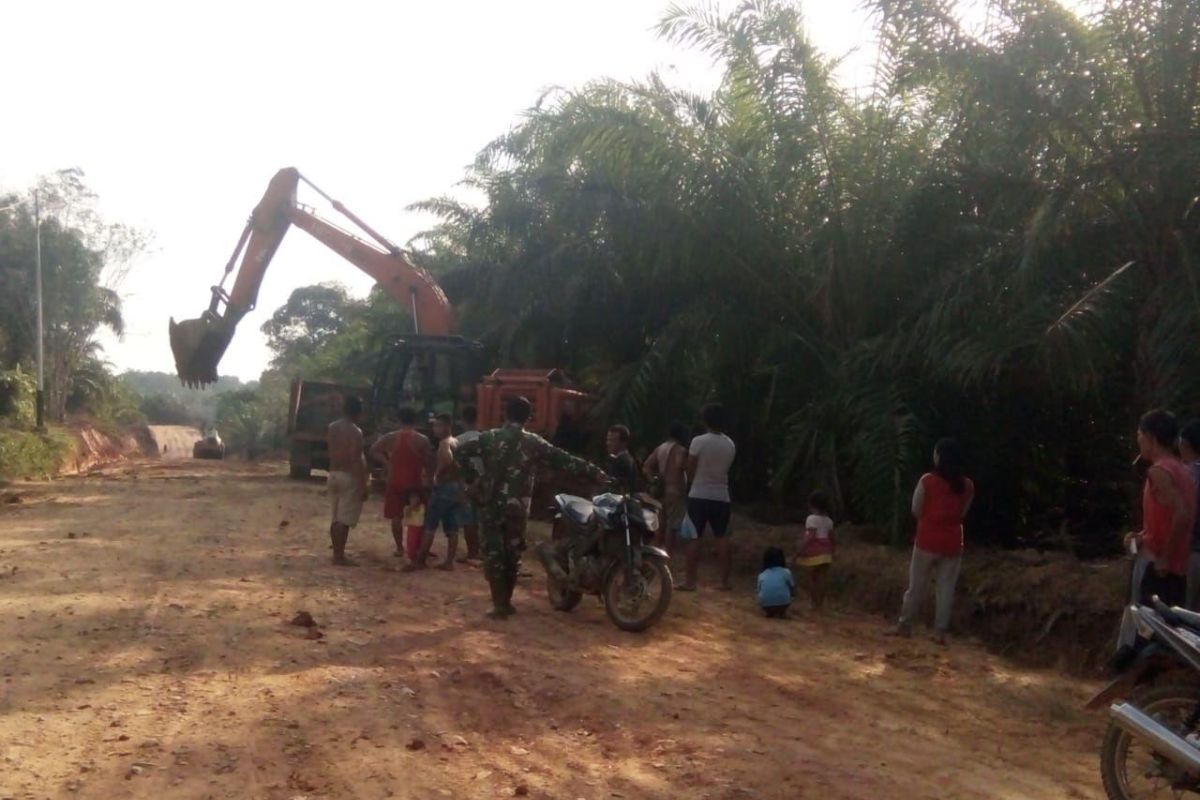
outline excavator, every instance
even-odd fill
[[[201,388],[218,380],[217,367],[242,318],[254,309],[263,278],[287,231],[295,225],[373,278],[384,291],[412,313],[413,331],[396,335],[383,345],[370,391],[367,425],[377,435],[393,428],[399,408],[410,405],[423,413],[454,413],[472,401],[477,407],[481,429],[500,426],[506,400],[522,394],[534,403],[529,429],[569,446],[582,437],[583,421],[592,404],[591,396],[575,388],[559,369],[496,369],[485,375],[480,344],[457,335],[455,312],[437,281],[394,244],[292,167],[278,170],[250,217],[227,264],[221,282],[212,288],[209,306],[198,318],[169,323],[170,342],[180,380],[187,386]],[[294,381],[289,421],[292,446],[293,475],[304,474],[312,467],[327,468],[321,453],[325,431],[318,417],[336,416],[337,392],[325,393],[326,414],[304,414],[300,407],[303,382]],[[302,181],[361,231],[356,234],[317,215],[314,208],[297,203],[297,191]],[[237,268],[231,289],[224,287]]]

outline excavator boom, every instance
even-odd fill
[[[217,381],[217,367],[241,319],[255,307],[262,279],[289,227],[299,227],[369,275],[403,307],[411,311],[417,334],[443,336],[452,335],[455,325],[453,310],[441,289],[430,273],[412,263],[399,248],[368,226],[351,212],[305,179],[295,168],[284,168],[275,175],[250,218],[225,269],[221,284],[213,287],[210,306],[199,318],[170,323],[170,340],[180,381],[189,386],[200,386]],[[296,203],[297,187],[302,180],[331,202],[333,206],[375,241],[368,241],[323,219]],[[227,292],[223,285],[238,264],[240,254],[241,258],[232,288]]]

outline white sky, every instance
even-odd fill
[[[403,209],[414,201],[449,192],[481,146],[508,129],[547,86],[576,86],[596,77],[638,78],[657,68],[673,81],[696,89],[712,85],[714,72],[705,58],[658,41],[650,30],[667,6],[658,0],[489,0],[361,2],[214,2],[202,3],[40,0],[5,4],[0,49],[9,68],[3,82],[6,120],[0,135],[0,189],[22,190],[39,174],[70,166],[82,167],[108,218],[141,226],[155,235],[154,249],[139,260],[122,286],[129,329],[123,341],[105,340],[107,356],[119,368],[174,370],[167,339],[167,319],[196,317],[205,305],[250,211],[278,167],[293,166],[389,237],[401,244],[432,221]],[[337,279],[364,295],[370,279],[295,229],[280,249],[260,293],[258,309],[244,318],[219,372],[255,379],[270,357],[258,327],[298,286]],[[855,0],[827,0],[805,4],[811,36],[830,55],[869,49],[870,32]]]

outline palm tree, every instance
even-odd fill
[[[1051,0],[998,1],[980,34],[966,29],[947,0],[873,0],[881,44],[875,91],[852,99],[805,35],[798,4],[784,0],[744,0],[724,16],[703,8],[672,7],[659,28],[664,38],[708,52],[723,67],[725,79],[710,98],[679,92],[654,75],[641,82],[605,81],[545,94],[520,125],[481,152],[467,181],[487,199],[482,209],[443,198],[420,205],[442,221],[417,241],[424,260],[441,274],[468,327],[505,362],[562,363],[602,393],[601,416],[630,422],[643,437],[713,396],[733,406],[744,454],[739,480],[744,495],[771,487],[780,497],[817,485],[836,492],[851,515],[885,524],[897,542],[905,533],[907,495],[937,435],[957,434],[979,455],[980,505],[996,531],[1039,525],[1039,511],[1068,501],[1109,508],[1121,470],[1123,438],[1132,410],[1156,403],[1187,407],[1200,384],[1195,342],[1200,289],[1195,272],[1197,166],[1196,79],[1200,75],[1199,8],[1180,0],[1155,4],[1110,0],[1096,17],[1083,18]]]

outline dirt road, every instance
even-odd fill
[[[400,575],[375,497],[350,544],[358,569],[329,567],[323,486],[286,480],[283,466],[185,461],[114,468],[86,477],[15,487],[22,500],[0,508],[0,798],[496,798],[922,798],[1099,798],[1096,751],[1102,720],[1077,710],[1090,687],[1052,674],[1018,670],[964,642],[943,650],[921,639],[899,643],[881,638],[879,620],[849,613],[768,622],[752,613],[750,593],[679,595],[663,625],[643,637],[619,633],[592,599],[568,616],[548,610],[538,578],[526,579],[515,597],[521,614],[506,622],[485,621],[486,587],[477,569]],[[311,640],[288,621],[301,609],[312,612],[325,638]]]

